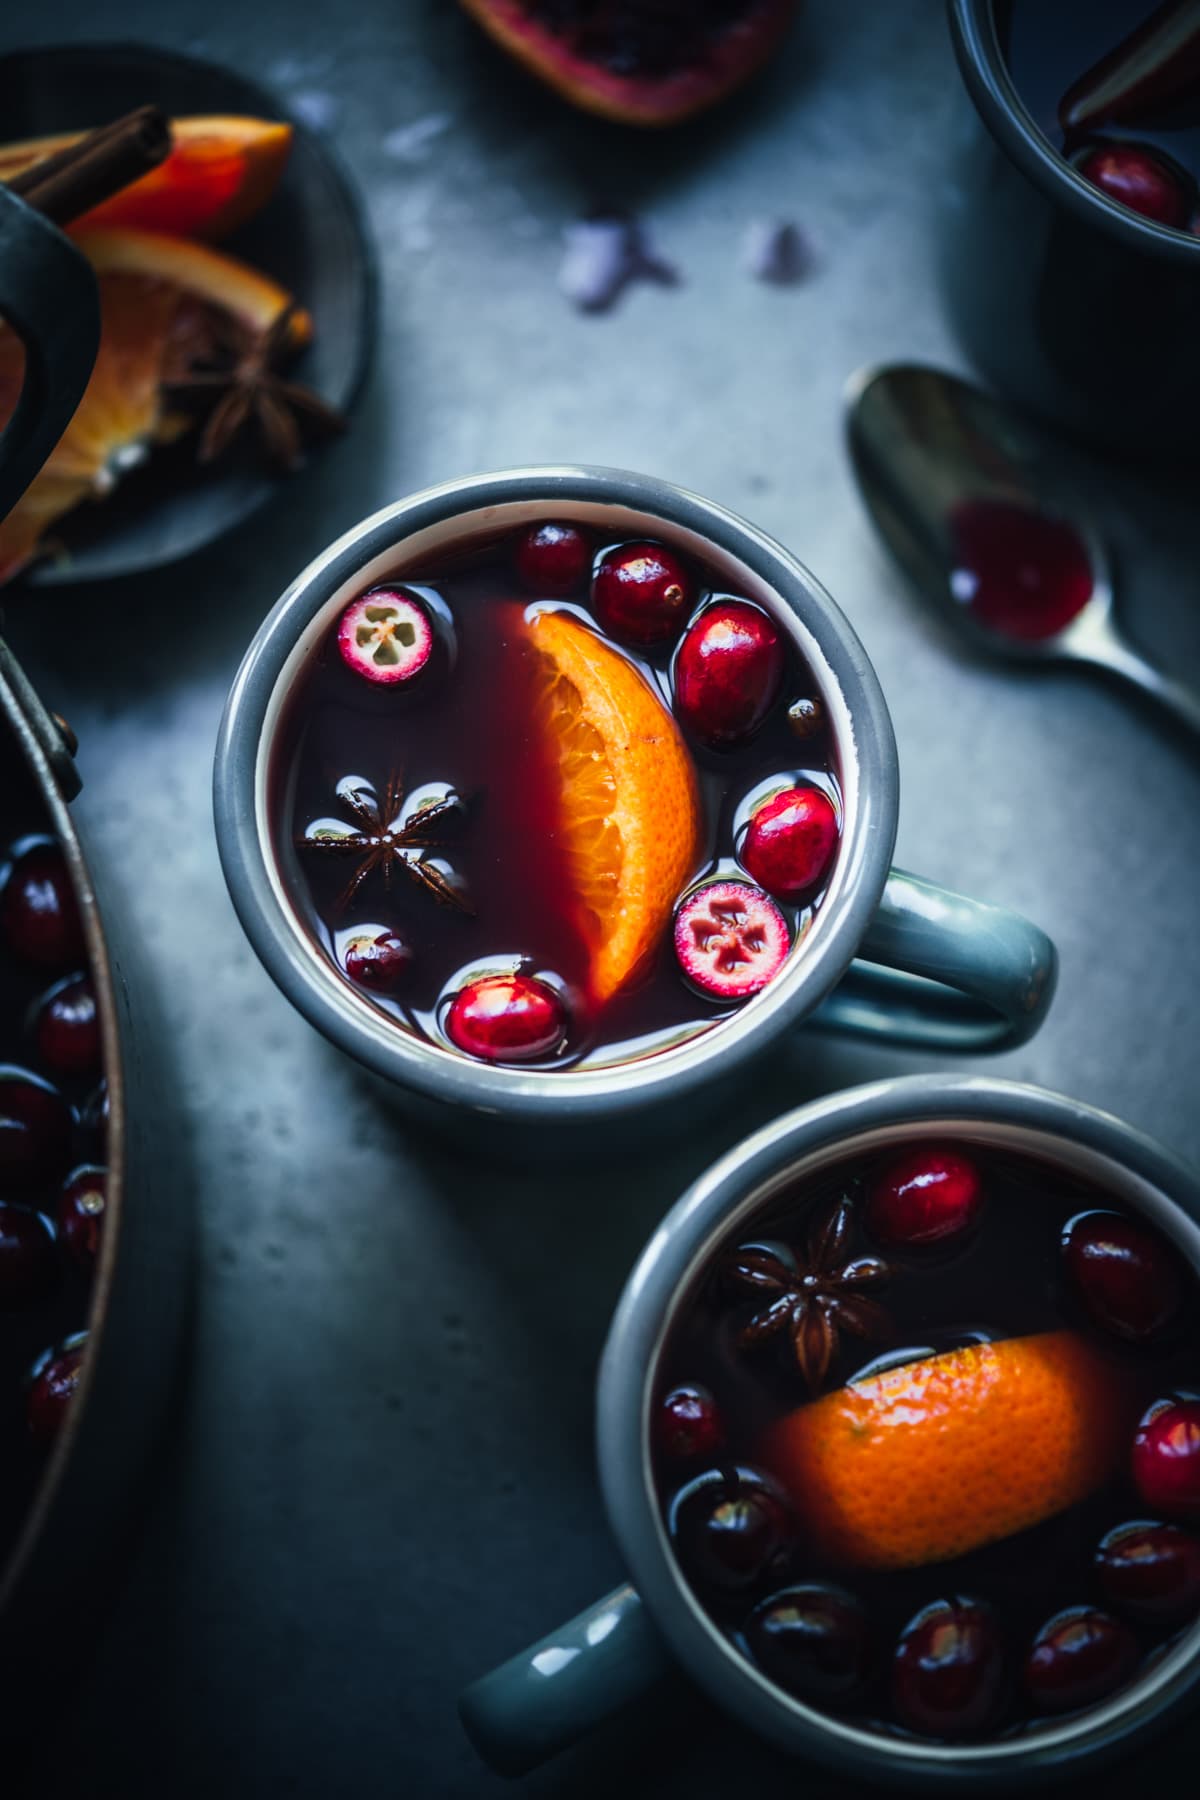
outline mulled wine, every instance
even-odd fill
[[[652,1465],[665,1527],[682,1575],[720,1633],[787,1694],[876,1730],[958,1742],[1013,1734],[1099,1701],[1131,1680],[1200,1614],[1200,1297],[1185,1259],[1147,1219],[1053,1163],[976,1144],[969,1137],[905,1144],[848,1160],[773,1197],[716,1254],[678,1310],[659,1360],[651,1418]]]
[[[548,516],[504,535],[466,536],[435,562],[398,566],[344,604],[290,692],[271,771],[277,858],[300,915],[342,979],[401,1028],[484,1062],[558,1069],[618,1062],[670,1048],[726,1017],[765,987],[802,945],[825,896],[838,852],[842,813],[836,746],[819,687],[783,628],[763,606],[739,595],[729,573],[665,538],[609,541],[584,521]]]

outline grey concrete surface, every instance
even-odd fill
[[[918,1064],[810,1036],[779,1063],[754,1115],[730,1112],[629,1170],[522,1176],[427,1146],[289,1009],[250,955],[225,897],[209,825],[210,755],[224,692],[255,623],[292,574],[343,527],[392,497],[443,476],[526,461],[580,458],[668,475],[749,514],[796,549],[849,611],[876,663],[894,714],[904,776],[899,861],[918,872],[1027,912],[1059,941],[1064,973],[1055,1012],[1035,1043],[980,1066],[1078,1094],[1198,1156],[1200,765],[1133,702],[1082,675],[1029,679],[966,662],[914,609],[868,531],[839,438],[841,384],[863,362],[917,356],[961,368],[935,291],[933,235],[955,159],[957,84],[938,1],[814,0],[769,77],[723,113],[660,141],[587,124],[549,101],[487,48],[450,1],[122,0],[98,11],[72,0],[0,18],[0,46],[104,36],[148,39],[228,61],[266,80],[330,133],[364,191],[383,261],[382,329],[375,375],[354,429],[244,530],[183,566],[125,584],[34,595],[11,611],[10,637],[82,738],[83,828],[122,862],[171,1017],[200,1167],[203,1264],[194,1366],[171,1456],[128,1588],[83,1688],[36,1770],[40,1791],[73,1796],[485,1796],[505,1791],[475,1763],[453,1714],[458,1687],[617,1579],[591,1465],[591,1381],[609,1310],[641,1240],[688,1179],[760,1117],[827,1089]],[[849,1791],[821,1773],[788,1769],[680,1686],[593,1744],[509,1790],[535,1796]],[[1128,582],[1127,619],[1145,645],[1200,681],[1200,623],[1191,518],[1165,478],[1096,477]],[[597,201],[633,207],[682,277],[676,288],[641,285],[604,318],[576,314],[555,288],[564,228]],[[811,278],[782,290],[753,282],[740,265],[746,227],[766,214],[795,219],[814,250]],[[1163,1781],[1185,1742],[1179,1734],[1138,1771]]]

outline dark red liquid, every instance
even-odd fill
[[[1060,1244],[1067,1221],[1094,1208],[1130,1211],[1052,1165],[964,1144],[958,1145],[983,1173],[983,1204],[976,1223],[958,1242],[896,1248],[871,1238],[867,1198],[888,1154],[851,1162],[778,1198],[722,1249],[696,1283],[668,1338],[656,1373],[652,1436],[658,1497],[684,1573],[723,1634],[752,1658],[747,1629],[753,1610],[795,1583],[832,1583],[866,1611],[870,1644],[870,1674],[837,1708],[888,1732],[903,1725],[895,1705],[893,1662],[902,1631],[926,1606],[958,1596],[983,1603],[998,1635],[1005,1669],[1001,1695],[974,1736],[1006,1735],[1043,1719],[1021,1684],[1023,1662],[1038,1629],[1063,1608],[1084,1604],[1105,1609],[1136,1634],[1140,1663],[1186,1624],[1186,1618],[1151,1625],[1122,1613],[1102,1587],[1093,1561],[1104,1534],[1127,1521],[1153,1518],[1128,1474],[1134,1426],[1142,1411],[1164,1394],[1194,1392],[1200,1381],[1200,1314],[1196,1281],[1181,1267],[1187,1290],[1172,1323],[1153,1342],[1136,1347],[1098,1326],[1081,1300]],[[874,1570],[822,1562],[802,1524],[761,1576],[738,1590],[714,1581],[685,1526],[689,1496],[711,1481],[763,1473],[769,1429],[810,1399],[786,1332],[748,1349],[737,1338],[772,1296],[750,1294],[731,1279],[728,1264],[739,1244],[798,1250],[802,1267],[812,1218],[842,1196],[850,1196],[855,1218],[846,1256],[886,1258],[888,1279],[866,1291],[886,1313],[886,1325],[867,1341],[842,1330],[821,1394],[877,1370],[978,1343],[1070,1328],[1096,1350],[1113,1373],[1113,1405],[1120,1415],[1117,1471],[1085,1499],[1036,1525],[948,1560],[906,1568]],[[658,1417],[662,1398],[682,1385],[711,1396],[724,1438],[720,1452],[680,1457],[677,1421]],[[768,1491],[786,1498],[786,1489],[768,1476]],[[1023,1446],[1015,1440],[1010,1451],[1018,1470]]]
[[[697,994],[682,978],[672,950],[669,918],[649,965],[600,1009],[585,1002],[591,951],[574,922],[578,912],[559,833],[556,779],[528,706],[524,666],[531,650],[513,626],[534,596],[522,593],[514,575],[512,539],[467,542],[437,567],[398,569],[393,577],[421,597],[436,621],[439,639],[432,663],[410,690],[373,688],[344,665],[333,641],[336,624],[290,696],[273,771],[278,852],[289,888],[319,942],[339,966],[346,939],[368,927],[395,931],[412,947],[413,959],[394,996],[369,996],[398,1022],[444,1043],[442,1024],[449,999],[469,976],[502,967],[545,976],[571,998],[567,1042],[546,1067],[567,1067],[591,1060],[615,1060],[668,1047],[735,1010]],[[471,899],[473,917],[451,910],[403,878],[386,889],[376,873],[348,903],[344,895],[354,864],[295,847],[316,818],[342,816],[334,792],[344,776],[361,775],[380,791],[393,771],[402,770],[404,792],[456,793],[463,801],[462,817],[437,853]],[[735,843],[747,802],[759,789],[791,778],[821,786],[840,808],[834,744],[825,726],[801,742],[788,725],[787,706],[814,689],[811,676],[792,654],[783,690],[769,719],[747,747],[719,754],[692,744],[703,806],[703,849],[694,877],[713,869],[745,878],[735,861]],[[641,654],[622,649],[670,706],[672,645]],[[823,887],[799,907],[783,907],[794,940],[803,934],[822,898]],[[691,563],[699,584],[697,606],[726,589],[718,570]],[[593,624],[586,576],[578,593],[546,604],[566,606]]]
[[[1068,522],[1028,511],[1011,503],[978,500],[959,505],[949,523],[954,566],[950,578],[952,596],[970,611],[981,626],[1015,639],[1033,641],[1055,636],[1080,612],[1092,596],[1094,584],[1090,559],[1083,541]]]

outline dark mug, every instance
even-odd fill
[[[1038,415],[1095,445],[1140,455],[1196,454],[1195,406],[1200,397],[1200,239],[1134,213],[1095,188],[1052,146],[1029,112],[1008,70],[996,0],[948,0],[951,36],[973,112],[944,220],[941,274],[952,321],[969,355],[996,386]]]

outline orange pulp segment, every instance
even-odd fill
[[[787,1489],[818,1552],[836,1565],[898,1569],[946,1560],[1034,1525],[1086,1497],[1113,1472],[1127,1425],[1120,1376],[1082,1338],[1067,1329],[953,1350],[852,1383],[792,1412],[769,1432],[762,1460]]]
[[[576,616],[566,611],[541,611],[524,622],[535,652],[534,713],[549,749],[559,788],[560,824],[572,885],[579,903],[579,926],[591,952],[590,990],[593,1001],[601,1005],[633,978],[660,942],[680,892],[695,869],[701,850],[700,804],[692,762],[675,721],[644,675]]]

